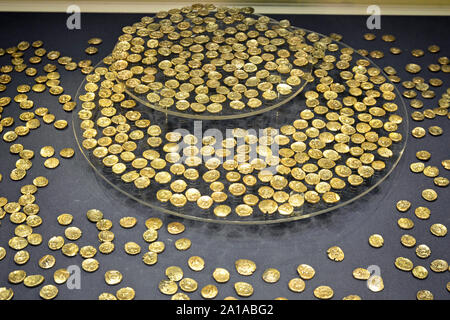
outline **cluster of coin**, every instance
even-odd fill
[[[61,78],[56,62],[66,70],[71,71],[78,69],[84,74],[89,74],[93,69],[91,60],[82,60],[77,63],[69,56],[62,56],[59,51],[45,49],[43,41],[38,40],[31,43],[27,41],[21,41],[15,46],[4,49],[0,47],[0,56],[10,55],[10,64],[2,65],[0,69],[0,92],[6,91],[8,87],[12,85],[14,79],[13,72],[24,74],[28,77],[35,77],[32,85],[25,83],[19,83],[16,87],[17,94],[13,97],[5,96],[0,97],[0,132],[5,143],[12,143],[41,127],[41,123],[52,124],[57,130],[64,130],[69,125],[66,120],[57,118],[47,107],[37,107],[35,101],[31,99],[30,94],[47,92],[51,95],[56,96],[64,111],[72,112],[76,105],[69,94],[65,94],[61,82]],[[22,180],[32,165],[31,161],[34,156],[34,150],[26,149],[21,143],[15,143],[10,145],[10,152],[20,156],[16,163],[16,167],[10,173],[10,178],[15,181]],[[9,116],[3,116],[3,112],[14,103],[24,111],[16,118]],[[49,157],[43,165],[52,169],[59,165],[59,160],[53,156],[45,156],[41,153],[42,157]],[[64,158],[72,158],[74,151],[70,148],[65,148],[60,151],[60,156]],[[47,60],[48,63],[39,70],[38,65]],[[52,146],[47,146],[48,150],[42,152],[48,153]],[[0,182],[2,175],[0,173]],[[43,70],[44,74],[40,74]]]
[[[276,104],[296,93],[305,82],[304,78],[310,73],[311,47],[305,44],[304,37],[307,33],[303,30],[291,28],[288,20],[277,22],[265,16],[252,15],[253,8],[216,8],[212,5],[194,5],[156,13],[154,17],[144,17],[137,23],[125,27],[109,59],[111,63],[110,69],[128,93],[141,98],[148,104],[159,109],[167,109],[173,106],[180,112],[199,114],[235,114]]]
[[[33,80],[31,85],[28,81],[20,82],[15,88],[17,93],[14,97],[4,96],[0,97],[0,131],[4,142],[10,144],[9,149],[10,153],[19,157],[9,175],[11,181],[18,181],[24,179],[31,168],[35,157],[35,151],[31,148],[26,148],[18,140],[34,131],[38,131],[42,122],[48,125],[52,124],[57,130],[63,130],[69,125],[65,119],[59,119],[46,107],[37,107],[37,103],[30,95],[46,93],[58,97],[58,101],[64,111],[71,112],[76,105],[71,96],[65,93],[61,83],[61,76],[58,70],[58,65],[63,67],[67,71],[72,71],[78,69],[84,74],[90,73],[92,69],[90,60],[82,60],[77,63],[69,56],[61,56],[61,52],[54,50],[48,51],[44,47],[43,41],[38,40],[31,43],[27,41],[21,41],[15,46],[4,49],[0,47],[0,56],[10,56],[10,64],[2,65],[0,69],[0,92],[4,92],[14,84],[14,73],[28,77]],[[14,262],[19,266],[25,265],[30,259],[29,246],[39,246],[43,241],[43,236],[35,230],[43,223],[43,219],[39,216],[40,208],[36,201],[35,193],[38,189],[48,185],[48,180],[44,175],[33,178],[32,184],[23,185],[20,189],[21,195],[17,201],[12,201],[0,196],[0,223],[5,217],[9,217],[9,221],[15,225],[14,234],[8,241],[8,246],[15,251]],[[15,285],[22,283],[27,287],[37,287],[44,283],[45,279],[41,274],[29,274],[21,269],[10,271],[8,281]],[[41,157],[45,159],[44,166],[49,169],[57,168],[60,161],[55,155],[55,148],[49,145],[41,148],[39,153]],[[58,293],[58,288],[53,284],[45,284],[38,292],[43,299],[54,299]],[[49,253],[39,258],[38,265],[43,269],[51,269],[55,264],[55,257]],[[69,276],[67,269],[57,269],[54,274],[54,284],[60,284],[65,282]],[[22,111],[16,120],[13,116],[4,116],[3,112],[10,108],[12,104],[16,104]],[[0,291],[0,299],[11,299],[14,295],[14,290],[2,287]],[[75,151],[71,148],[62,148],[59,152],[60,158],[72,158]],[[66,229],[66,238],[76,238],[81,231],[77,228]],[[4,259],[7,253],[6,248],[0,247],[0,260]],[[70,255],[75,247],[68,245],[63,253]],[[44,61],[48,61],[42,68],[38,67]],[[56,237],[55,244],[59,242],[61,237]],[[0,173],[0,183],[3,178]]]
[[[432,178],[436,187],[444,188],[448,186],[449,181],[446,177],[440,176],[440,171],[438,167],[430,165],[425,166],[424,162],[415,162],[410,165],[411,172],[416,173],[423,173],[425,177]],[[421,280],[428,278],[429,270],[424,266],[420,265],[415,265],[411,259],[407,257],[400,256],[395,259],[394,264],[398,270],[407,272],[411,272],[414,277]],[[428,259],[431,255],[431,248],[425,243],[417,244],[417,239],[412,235],[408,233],[402,235],[400,241],[403,246],[407,248],[415,248],[415,255],[422,260]],[[439,258],[431,261],[429,267],[434,273],[443,273],[450,270],[448,263],[444,258]],[[431,218],[431,211],[429,207],[425,205],[420,205],[414,209],[414,216],[420,221],[425,222]],[[441,238],[447,236],[447,227],[442,223],[433,223],[429,225],[429,232],[436,237]],[[416,224],[412,218],[404,216],[397,220],[398,227],[403,230],[413,230]],[[432,202],[438,200],[438,194],[432,187],[422,190],[421,195],[423,199],[428,202]],[[405,214],[409,211],[413,204],[408,200],[399,200],[396,204],[396,208],[400,213]],[[429,300],[434,299],[433,293],[429,290],[420,290],[417,294],[417,299],[424,300]],[[416,154],[417,159],[421,161],[429,161],[431,158],[431,153],[425,150],[418,150]],[[444,169],[450,170],[449,160],[444,160],[440,162]],[[447,282],[446,288],[450,291],[450,282]]]
[[[355,59],[354,50],[347,47],[341,47],[329,37],[322,37],[315,33],[304,33],[302,51],[309,52],[308,59],[315,66],[313,87],[305,92],[306,106],[300,113],[292,115],[296,119],[278,129],[271,127],[265,128],[263,136],[257,137],[244,128],[234,128],[233,137],[219,142],[211,135],[200,139],[192,134],[182,136],[179,132],[165,131],[161,123],[152,123],[148,110],[127,94],[127,84],[117,80],[119,59],[112,57],[121,51],[115,51],[103,61],[110,67],[98,67],[86,77],[85,90],[79,97],[83,104],[78,114],[82,133],[82,146],[125,183],[134,184],[136,190],[157,187],[156,200],[169,203],[175,208],[183,207],[190,201],[202,209],[212,208],[217,217],[226,217],[234,210],[239,217],[251,216],[255,208],[264,214],[278,213],[283,216],[291,215],[306,202],[310,204],[334,204],[340,201],[341,195],[348,187],[359,186],[386,168],[386,161],[397,156],[392,149],[393,144],[402,143],[403,137],[399,129],[403,121],[394,90],[394,85],[388,82],[382,71],[363,58]],[[144,18],[133,27],[124,27],[125,34],[119,38],[123,46],[133,48],[131,32],[146,34],[153,28],[152,18]],[[202,190],[190,187],[200,176],[209,187]],[[240,202],[233,208],[225,202],[230,196]],[[288,24],[280,21],[275,30],[287,30]],[[162,17],[179,15],[176,10],[172,13],[158,13]],[[249,153],[254,148],[259,158],[250,159]],[[149,67],[158,70],[154,65],[158,61],[149,59]],[[271,145],[276,145],[280,152],[272,154]],[[199,16],[201,11],[191,9],[190,14]],[[237,139],[244,139],[245,145],[238,145]],[[195,67],[200,70],[204,65],[200,63]],[[184,164],[179,160],[185,155]],[[153,180],[158,186],[150,185]],[[275,166],[275,171],[267,170]],[[183,142],[187,147],[180,147]]]

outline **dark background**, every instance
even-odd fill
[[[449,236],[438,238],[430,234],[429,227],[434,223],[442,223],[449,227],[449,202],[448,190],[434,186],[432,179],[411,173],[408,165],[415,160],[416,151],[425,149],[433,153],[429,164],[440,166],[441,176],[450,177],[439,162],[450,157],[448,142],[448,117],[439,117],[419,123],[410,120],[410,127],[440,125],[445,131],[441,137],[428,136],[419,140],[409,137],[405,153],[399,164],[390,177],[377,188],[358,201],[341,209],[302,221],[266,226],[244,226],[209,224],[174,218],[157,212],[128,199],[101,180],[91,168],[76,145],[71,126],[72,114],[63,111],[55,96],[29,93],[30,97],[38,106],[45,106],[60,119],[67,119],[70,125],[63,133],[44,123],[38,130],[16,141],[37,154],[25,179],[18,183],[10,181],[9,174],[19,156],[9,154],[9,144],[0,142],[0,173],[4,174],[0,186],[0,195],[16,202],[20,194],[20,187],[41,174],[49,178],[49,186],[38,191],[36,195],[44,223],[34,230],[44,236],[44,243],[37,247],[27,246],[31,259],[25,266],[16,266],[13,260],[14,252],[7,244],[16,227],[5,218],[0,227],[0,246],[7,249],[7,256],[0,263],[0,286],[13,287],[16,299],[39,299],[39,288],[32,289],[8,283],[8,272],[22,268],[29,274],[43,274],[46,278],[45,284],[53,283],[53,271],[74,264],[81,265],[82,257],[69,258],[48,249],[47,242],[50,237],[64,234],[64,227],[58,225],[55,218],[66,211],[74,216],[73,225],[83,229],[83,237],[76,242],[81,248],[85,244],[98,245],[96,227],[85,218],[86,210],[93,208],[100,209],[114,224],[116,250],[110,255],[96,254],[101,268],[92,274],[81,271],[81,290],[70,290],[64,285],[59,286],[59,299],[96,299],[101,292],[115,293],[117,289],[127,286],[135,288],[137,299],[167,299],[157,288],[158,282],[165,277],[164,268],[173,265],[181,266],[186,276],[198,280],[199,290],[189,295],[193,299],[200,299],[200,288],[213,282],[212,271],[217,267],[225,267],[232,273],[230,282],[217,285],[219,289],[218,299],[235,294],[233,284],[237,281],[249,281],[255,288],[254,299],[272,299],[278,297],[293,299],[314,299],[313,290],[320,285],[330,285],[335,291],[334,300],[350,294],[358,294],[364,299],[415,299],[417,290],[426,289],[431,290],[436,299],[449,299],[446,283],[450,281],[449,272],[437,274],[429,269],[430,262],[435,259],[449,260]],[[440,96],[448,87],[449,75],[444,73],[433,74],[426,69],[427,65],[450,53],[450,44],[448,40],[450,17],[435,17],[381,16],[381,30],[370,31],[366,27],[366,16],[273,15],[274,19],[289,19],[292,24],[325,34],[339,33],[344,36],[342,41],[355,48],[380,49],[385,53],[385,58],[375,61],[381,66],[394,65],[403,81],[413,78],[403,70],[405,65],[414,61],[422,66],[421,76],[425,78],[438,77],[444,81],[444,85],[436,90],[437,99],[424,99],[425,108],[436,108]],[[67,30],[66,25],[67,14],[27,13],[0,13],[0,47],[14,46],[20,41],[43,40],[46,50],[58,50],[77,61],[89,58],[95,63],[110,52],[122,27],[138,21],[143,14],[81,14],[81,30]],[[145,219],[152,216],[162,218],[164,222],[181,221],[187,226],[183,234],[175,236],[168,234],[163,226],[158,238],[166,243],[166,249],[155,266],[147,266],[142,263],[141,256],[128,256],[122,246],[128,241],[138,242],[145,252],[147,245],[142,239]],[[379,265],[386,289],[378,293],[369,292],[364,281],[355,280],[352,276],[353,268]],[[42,159],[38,154],[41,146],[53,145],[57,152],[64,147],[73,147],[76,151],[75,157],[68,160],[62,158],[60,167],[54,170],[44,168]],[[316,277],[306,282],[306,290],[300,294],[291,292],[287,286],[288,280],[297,276],[296,268],[301,262],[315,267]],[[395,258],[401,256],[410,258],[415,264],[426,266],[430,273],[426,280],[418,280],[410,273],[397,270],[394,265]],[[417,257],[413,248],[407,249],[400,244],[400,236],[406,233],[416,236],[417,244],[427,244],[432,250],[431,256],[424,260]],[[78,70],[68,74],[59,66],[65,92],[74,96],[83,77]],[[252,277],[239,276],[235,271],[234,261],[240,258],[247,258],[256,261],[257,270]],[[113,287],[106,285],[103,272],[112,269],[120,270],[124,276],[122,283]],[[83,52],[91,36],[103,38],[99,53],[90,58]],[[281,273],[281,280],[275,284],[266,284],[260,277],[267,267],[277,268]],[[203,256],[207,265],[202,272],[194,272],[187,267],[187,259],[194,255]],[[337,263],[328,259],[326,249],[335,244],[345,251],[345,261]],[[37,262],[41,256],[51,253],[57,258],[56,266],[48,271],[40,269]],[[124,216],[135,216],[139,221],[135,229],[125,230],[119,226],[119,219]],[[32,78],[15,74],[15,82],[1,96],[15,96],[14,87],[22,83],[32,83]],[[421,205],[431,208],[431,219],[424,221],[418,220],[413,213],[414,208]],[[192,239],[192,248],[181,253],[174,248],[175,239],[186,237]],[[434,188],[439,196],[438,200],[428,204],[419,196],[424,188]],[[374,233],[382,234],[385,240],[384,248],[376,249],[369,246],[368,237]],[[410,217],[416,224],[413,230],[398,229],[396,221],[401,216]],[[401,199],[412,201],[412,208],[406,213],[398,213],[394,204]],[[17,116],[21,111],[14,102],[4,110],[2,117]],[[381,41],[381,34],[394,34],[398,39],[393,45]],[[409,52],[417,47],[427,52],[423,58],[413,58]],[[394,56],[388,52],[389,46],[397,46],[405,50],[400,56]],[[430,55],[425,49],[432,44],[440,45],[442,52]],[[378,38],[370,43],[361,37],[367,32],[374,32]],[[11,63],[7,57],[0,57],[0,65]]]

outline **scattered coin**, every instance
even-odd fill
[[[280,273],[277,269],[271,268],[269,268],[265,270],[262,276],[263,280],[268,283],[277,283],[280,278]]]
[[[369,237],[369,243],[372,247],[377,248],[379,248],[383,246],[384,244],[384,240],[382,236],[378,234],[374,234]]]
[[[234,285],[235,290],[237,294],[238,295],[242,297],[248,297],[252,295],[254,291],[253,286],[250,284],[246,282],[236,282]]]
[[[46,285],[42,287],[39,294],[42,299],[49,300],[54,299],[58,294],[58,289],[56,286],[52,285]]]
[[[116,296],[118,300],[133,300],[135,297],[135,291],[133,288],[129,287],[125,287],[116,291]]]
[[[329,259],[333,260],[334,261],[343,261],[344,257],[344,253],[342,249],[341,248],[337,246],[333,246],[328,249],[327,252]]]
[[[333,297],[334,293],[333,289],[331,287],[327,286],[320,286],[314,289],[314,296],[319,299],[330,299]]]
[[[236,270],[239,274],[247,276],[251,275],[255,272],[256,268],[256,264],[251,260],[247,259],[237,259],[235,263]]]
[[[105,277],[105,282],[109,285],[116,285],[120,283],[122,281],[123,277],[120,271],[116,270],[110,270],[106,272],[105,271],[104,279]]]
[[[213,278],[219,283],[224,283],[228,282],[230,278],[230,274],[229,271],[224,268],[216,268],[213,273]]]

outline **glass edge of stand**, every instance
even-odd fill
[[[75,118],[78,113],[74,112],[72,115],[72,122],[73,132],[79,149],[89,164],[99,176],[116,190],[141,204],[164,213],[186,219],[197,221],[212,223],[236,225],[260,225],[275,224],[296,221],[305,219],[336,210],[345,206],[357,200],[366,195],[377,187],[390,176],[400,161],[406,148],[409,136],[409,120],[406,105],[397,87],[389,78],[382,68],[369,58],[361,55],[354,49],[348,45],[339,41],[333,39],[331,40],[342,46],[352,49],[358,55],[364,59],[369,61],[372,65],[379,69],[385,78],[393,85],[400,103],[399,109],[401,107],[405,116],[402,123],[405,126],[403,131],[407,134],[403,136],[401,149],[399,151],[398,156],[394,161],[391,168],[371,186],[351,198],[337,204],[313,212],[300,215],[295,215],[295,211],[289,216],[282,218],[273,218],[269,213],[262,217],[270,217],[266,219],[250,220],[231,220],[216,218],[212,218],[189,215],[170,210],[162,207],[142,200],[134,195],[129,193],[116,185],[101,173],[85,153],[81,144],[78,138]],[[85,81],[85,78],[78,88],[75,96],[77,100],[81,89]],[[312,31],[304,28],[300,28],[306,31],[317,34],[320,36],[329,38],[329,37],[317,32]],[[96,66],[103,64],[102,59]],[[305,81],[305,87],[309,82]],[[294,95],[297,96],[299,92]],[[303,91],[303,87],[300,91]]]

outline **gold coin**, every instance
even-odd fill
[[[447,229],[445,225],[438,223],[431,225],[430,230],[432,234],[438,237],[444,237],[447,233]]]
[[[129,287],[125,287],[116,291],[116,296],[118,300],[133,300],[135,297],[135,291],[133,288]]]
[[[21,224],[23,225],[18,225],[15,229],[15,235],[21,237],[25,238],[33,232],[33,230],[30,226]],[[0,256],[1,258],[1,254],[0,252]]]
[[[26,170],[20,168],[16,168],[11,171],[10,176],[11,180],[16,181],[22,180],[26,175]]]
[[[230,274],[229,271],[224,268],[216,268],[213,273],[213,278],[219,283],[224,283],[228,282],[230,278]]]
[[[64,244],[61,249],[61,251],[65,256],[72,257],[76,256],[78,254],[79,248],[75,243],[67,243],[69,244]]]
[[[231,207],[230,207],[227,205],[220,205],[214,208],[214,214],[219,217],[224,217],[228,216],[231,212]]]
[[[65,213],[60,215],[57,218],[58,223],[63,226],[66,226],[71,224],[73,220],[73,216],[71,214]]]
[[[412,261],[407,258],[403,257],[397,257],[395,261],[395,265],[399,270],[406,271],[410,271],[413,269],[413,265]]]
[[[301,279],[307,280],[311,279],[315,276],[315,272],[314,268],[309,265],[305,264],[301,264],[297,267],[297,271]]]
[[[343,300],[362,300],[360,296],[356,295],[350,295],[343,297],[342,301]]]
[[[439,169],[437,167],[433,166],[428,166],[424,168],[423,172],[425,176],[430,177],[437,177],[439,174]]]
[[[82,231],[77,227],[69,227],[65,229],[65,234],[66,238],[73,241],[77,240],[81,237],[82,233]]]
[[[366,270],[368,269],[361,268],[357,268],[353,270],[353,276],[355,279],[362,280],[368,280],[370,277],[371,276],[370,271]]]
[[[382,236],[378,234],[374,234],[369,237],[369,243],[372,247],[377,248],[379,248],[383,246],[384,242],[384,240]]]
[[[429,209],[426,207],[420,206],[416,208],[414,212],[417,218],[424,220],[429,219],[430,215],[430,209]]]
[[[429,160],[431,158],[431,154],[427,151],[423,150],[416,152],[416,157],[420,160],[425,161]]]
[[[319,299],[330,299],[333,297],[334,293],[333,289],[331,287],[327,286],[320,286],[314,289],[314,296]]]
[[[48,185],[48,182],[47,178],[46,178],[42,176],[38,176],[40,177],[36,177],[33,181],[33,185],[35,185],[37,187],[44,187]]]
[[[441,127],[437,126],[431,126],[428,128],[428,132],[433,136],[439,136],[443,134],[443,129]]]
[[[416,295],[417,300],[434,300],[434,297],[432,293],[428,290],[419,290]]]
[[[167,230],[169,233],[174,235],[182,233],[185,229],[185,227],[182,223],[176,222],[171,222],[173,223],[169,223],[167,227]]]
[[[41,275],[29,275],[28,277],[27,275],[23,282],[25,286],[30,288],[38,286],[44,282],[44,277]]]
[[[27,239],[28,243],[31,245],[37,246],[41,244],[43,240],[42,235],[35,233],[33,233],[29,235],[28,234]]]
[[[157,240],[158,236],[158,231],[153,229],[147,229],[143,234],[143,238],[146,242],[150,242],[149,243]]]
[[[65,148],[61,149],[59,154],[60,154],[61,157],[66,158],[72,158],[75,152],[74,149],[70,148]]]
[[[411,206],[411,203],[407,200],[401,200],[397,202],[396,206],[397,210],[401,212],[405,212],[408,211]]]
[[[19,265],[22,265],[27,263],[30,257],[30,255],[27,251],[23,250],[21,250],[17,252],[14,257],[14,262]]]
[[[92,258],[96,255],[97,251],[98,250],[94,247],[89,245],[87,246],[83,246],[80,250],[80,254],[83,258],[88,259],[88,258]]]
[[[96,222],[96,226],[99,231],[107,231],[111,229],[113,224],[112,225],[112,221],[108,219],[100,219],[100,220]]]
[[[338,246],[335,246],[331,247],[327,250],[327,254],[329,258],[331,260],[339,262],[344,260],[344,254],[343,250],[339,247]]]
[[[0,247],[0,261],[4,259],[6,255],[6,250],[2,247]]]
[[[113,241],[115,237],[114,233],[108,230],[105,230],[98,233],[98,238],[100,242],[111,242]]]
[[[157,230],[161,228],[163,224],[162,220],[158,218],[150,218],[146,220],[145,225],[148,229],[153,229]]]
[[[141,252],[141,248],[137,243],[133,242],[127,242],[124,246],[125,252],[130,255],[136,255],[140,253]]]
[[[367,281],[367,285],[369,289],[370,290],[374,292],[379,292],[383,290],[384,288],[384,283],[382,277],[378,275],[372,275]]]
[[[198,256],[193,256],[188,259],[188,266],[194,271],[200,271],[204,269],[205,265],[204,259]]]
[[[94,45],[98,45],[102,43],[103,40],[101,38],[95,37],[93,38],[92,38],[88,40],[88,44]]]
[[[431,255],[431,251],[429,247],[427,245],[421,244],[416,247],[416,255],[420,258],[424,259],[429,257]]]
[[[180,288],[184,291],[187,292],[193,292],[197,290],[198,286],[198,285],[197,281],[191,278],[183,278],[179,283]]]
[[[156,253],[160,253],[164,251],[165,250],[165,246],[164,242],[160,241],[155,241],[150,244],[148,248],[150,252],[151,251]]]
[[[182,238],[175,241],[175,246],[177,250],[183,251],[188,250],[191,246],[191,240],[187,238]]]
[[[10,272],[8,276],[8,281],[13,284],[18,284],[23,282],[26,276],[26,272],[23,270],[17,270]]]
[[[147,265],[153,265],[157,263],[158,259],[158,255],[156,252],[152,252],[150,251],[146,253],[145,253],[142,258],[143,262]]]
[[[115,246],[112,242],[108,241],[104,241],[106,242],[101,243],[99,247],[99,251],[103,254],[109,254],[113,252],[115,248]]]
[[[45,158],[49,158],[53,156],[55,152],[54,148],[51,146],[43,146],[40,151],[40,155]]]
[[[116,296],[110,293],[101,293],[98,298],[98,300],[117,300]]]
[[[85,50],[85,54],[86,53],[90,55],[96,54],[98,52],[98,48],[90,46],[91,47],[87,47]]]
[[[402,229],[408,230],[413,228],[414,227],[414,223],[411,219],[407,218],[399,218],[397,222],[398,226]]]
[[[99,263],[96,259],[92,258],[87,258],[89,259],[85,259],[82,263],[82,269],[87,272],[95,272],[99,267]]]
[[[183,277],[183,272],[181,268],[177,266],[171,266],[167,268],[166,267],[165,275],[170,279],[168,280],[176,281],[176,282],[181,280]]]
[[[428,270],[425,267],[421,266],[417,266],[413,268],[412,273],[415,278],[419,279],[423,279],[427,278],[428,274]]]
[[[402,245],[409,248],[415,246],[416,242],[416,240],[413,236],[406,234],[404,235],[402,235],[401,240]]]
[[[191,300],[188,295],[182,292],[177,292],[179,293],[175,293],[172,297],[171,300]]]
[[[89,209],[86,214],[89,221],[96,223],[102,220],[103,218],[103,214],[100,210],[96,209]]]
[[[411,132],[413,137],[417,138],[421,138],[425,136],[426,134],[426,132],[424,128],[420,127],[415,127]]]
[[[448,159],[444,160],[442,160],[441,164],[446,170],[450,170],[450,160]]]
[[[410,73],[415,74],[421,71],[421,67],[419,65],[412,63],[406,65],[405,70],[409,72]]]
[[[123,277],[120,271],[114,270],[108,270],[110,271],[106,271],[104,276],[105,282],[109,285],[116,285],[120,283],[122,281]]]
[[[39,294],[40,294],[40,297],[46,300],[50,300],[55,298],[58,294],[58,289],[56,286],[52,285],[46,285],[42,287]]]
[[[253,274],[256,270],[256,264],[252,260],[246,259],[239,259],[235,261],[235,265],[236,269],[239,274],[248,276]]]
[[[437,198],[437,192],[432,189],[426,189],[422,191],[422,195],[423,199],[424,199],[431,202],[431,201],[435,201]]]
[[[291,291],[299,293],[304,291],[305,287],[305,283],[302,279],[298,278],[294,278],[290,280],[288,284],[288,287]]]
[[[38,263],[41,268],[44,269],[49,269],[53,267],[55,265],[56,261],[55,257],[51,255],[44,255],[39,261]]]
[[[217,296],[218,292],[217,286],[210,284],[205,286],[201,289],[201,296],[206,299],[213,299]]]
[[[280,273],[277,269],[271,268],[269,268],[265,270],[262,276],[263,280],[268,283],[276,283],[280,278]]]
[[[55,283],[58,284],[62,284],[66,282],[69,278],[70,277],[70,273],[64,268],[63,268],[55,271],[53,277]]]
[[[171,280],[161,280],[159,283],[158,287],[161,293],[165,294],[166,295],[172,295],[176,293],[178,289],[178,287],[177,283]]]
[[[58,120],[54,122],[54,127],[59,130],[63,130],[64,129],[68,126],[68,122],[65,120]]]
[[[253,287],[251,284],[244,282],[236,282],[234,285],[235,290],[237,294],[238,295],[242,297],[248,297],[252,295],[254,291]]]
[[[437,186],[442,187],[446,187],[448,186],[450,182],[449,179],[448,179],[444,177],[437,177],[435,178],[434,179],[434,184]]]
[[[3,301],[10,300],[13,298],[14,294],[13,290],[11,288],[1,287],[0,288],[0,301],[3,300]]]
[[[134,217],[123,217],[122,219],[121,217],[119,224],[120,222],[121,227],[126,228],[131,228],[135,226],[137,222],[137,219]]]
[[[62,248],[64,244],[64,238],[61,236],[54,236],[49,239],[48,244],[49,249],[54,250],[58,250]]]
[[[433,272],[437,272],[438,273],[448,271],[449,266],[448,265],[447,261],[446,261],[442,259],[436,259],[431,262],[430,267]]]

